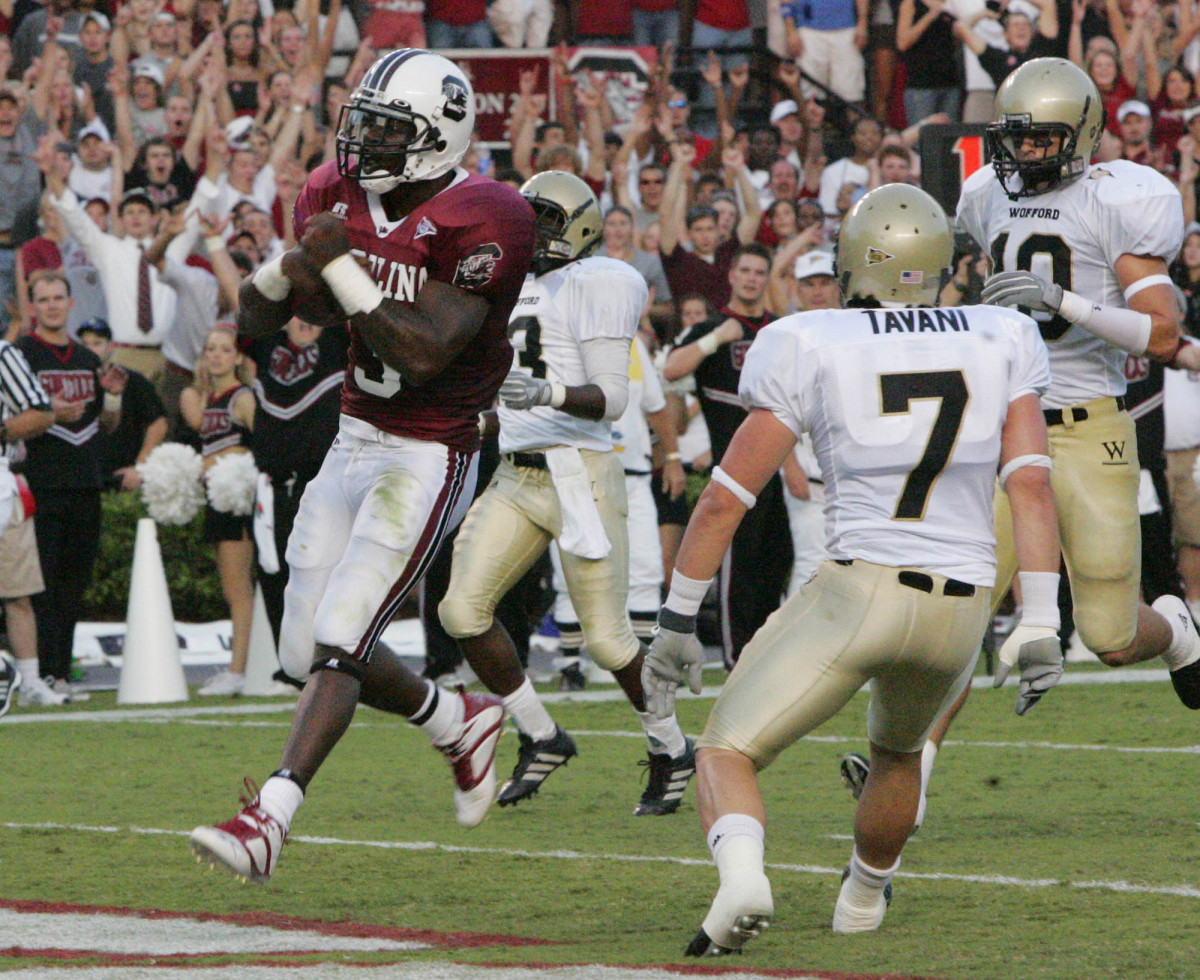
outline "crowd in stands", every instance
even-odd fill
[[[0,0],[0,298],[9,310],[8,342],[36,345],[42,307],[68,294],[64,336],[94,352],[70,369],[95,374],[96,383],[72,387],[64,370],[42,377],[57,425],[79,444],[94,437],[104,448],[96,466],[38,468],[39,443],[53,434],[3,444],[16,470],[28,467],[34,497],[136,491],[139,464],[164,440],[188,440],[201,425],[205,346],[215,326],[233,320],[241,278],[294,245],[291,210],[309,172],[332,157],[340,107],[379,53],[392,48],[553,50],[541,67],[524,70],[509,102],[506,145],[477,142],[462,163],[466,169],[518,186],[538,171],[567,170],[587,180],[606,215],[601,253],[631,263],[651,287],[641,335],[660,365],[683,331],[731,304],[731,269],[741,255],[765,258],[763,314],[773,318],[835,302],[831,249],[841,218],[866,191],[891,181],[920,184],[922,170],[952,163],[919,158],[925,125],[990,121],[996,85],[1025,59],[1062,56],[1084,67],[1102,94],[1108,122],[1097,159],[1143,162],[1177,180],[1190,230],[1173,273],[1186,306],[1186,330],[1200,333],[1200,224],[1195,224],[1200,161],[1200,4],[1195,0],[698,0],[492,0],[45,0]],[[654,49],[639,105],[617,97],[598,61],[571,68],[577,47]],[[694,396],[677,385],[684,463],[702,472],[712,457]],[[76,602],[95,555],[95,541],[42,542],[38,546],[71,567],[71,589],[53,602]],[[977,301],[985,268],[980,254],[964,248],[941,298],[948,305]],[[106,434],[99,413],[85,426],[78,401],[86,398],[107,410],[122,407],[119,435]],[[69,683],[69,661],[40,641],[41,671]],[[682,527],[660,515],[668,569]],[[245,584],[235,587],[244,620]]]

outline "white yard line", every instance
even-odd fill
[[[456,845],[430,841],[386,841],[360,840],[304,835],[290,835],[292,840],[315,846],[327,846],[486,855],[555,861],[603,861],[615,863],[652,863],[682,866],[711,867],[712,862],[706,859],[665,856],[609,853],[587,853],[564,849],[535,850]],[[1067,887],[1127,894],[1151,894],[1200,899],[1200,888],[1186,885],[1142,885],[1121,881],[1076,881],[1046,878],[1034,879],[1004,875],[966,875],[947,873],[918,873],[899,871],[895,877],[919,880],[947,881],[1008,887],[1033,888]],[[0,822],[0,827],[18,831],[38,831],[53,830],[81,833],[187,837],[187,831],[131,826],[86,825],[49,822]],[[805,874],[840,876],[844,868],[767,862],[766,867],[773,870]]]

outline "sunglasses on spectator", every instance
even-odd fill
[[[683,98],[679,99],[673,100],[667,102],[667,107],[674,109],[679,109],[687,107],[687,100]]]

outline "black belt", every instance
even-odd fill
[[[908,569],[898,571],[897,579],[900,584],[927,593],[934,593],[934,579],[930,574]],[[953,579],[947,578],[942,589],[942,595],[952,597],[971,597],[975,595],[976,589],[974,585]],[[854,560],[836,559],[835,563],[845,566],[853,565]]]
[[[515,466],[543,470],[548,470],[545,452],[515,452],[503,455],[505,459]]]
[[[1056,426],[1064,423],[1064,409],[1043,410],[1046,426]],[[1085,407],[1077,406],[1069,409],[1072,421],[1076,423],[1089,419],[1089,412]],[[1114,400],[1119,411],[1126,411],[1126,396],[1116,396]]]

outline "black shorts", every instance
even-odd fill
[[[657,511],[658,526],[669,525],[687,526],[689,515],[686,491],[673,501],[662,488],[662,482],[661,469],[652,474],[651,486]]]
[[[240,516],[222,512],[216,510],[210,505],[206,504],[205,511],[204,540],[209,543],[214,543],[224,541],[238,541],[251,536],[252,532],[252,519],[250,515]]]

